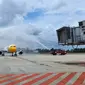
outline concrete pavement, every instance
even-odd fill
[[[21,73],[36,72],[76,72],[74,71],[78,72],[82,72],[85,71],[85,66],[83,65],[72,64],[68,65],[70,64],[64,64],[68,62],[70,63],[71,61],[71,63],[74,62],[81,62],[79,61],[83,62],[85,61],[85,57],[84,54],[77,54],[79,55],[75,54],[69,54],[62,56],[64,55],[58,55],[54,56],[49,54],[50,55],[35,54],[31,54],[25,55],[25,54],[20,56],[14,57],[9,57],[8,55],[3,57],[1,55],[0,60],[0,73]]]
[[[76,63],[83,62],[84,64],[85,58],[84,54],[68,54],[63,56],[59,55],[54,56],[49,54],[50,55],[45,54],[41,55],[43,54],[25,54],[20,56],[20,55],[16,57],[10,57],[9,55],[3,56],[5,57],[0,56],[0,85],[85,85],[85,80],[84,82],[85,76],[85,67],[84,65],[72,64],[71,63],[75,63],[76,61]],[[67,64],[65,63],[70,63],[70,64],[71,65]]]

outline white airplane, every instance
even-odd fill
[[[17,56],[17,54],[23,54],[23,51],[21,49],[18,53],[17,50],[17,46],[14,44],[12,44],[10,45],[6,47],[4,47],[6,48],[0,51],[0,55],[5,56],[5,52],[12,53],[12,56]]]

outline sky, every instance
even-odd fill
[[[58,43],[57,39],[56,30],[63,26],[78,26],[78,22],[84,20],[85,20],[85,4],[84,6],[85,0],[0,0],[0,47],[3,47],[11,44],[15,44],[19,47],[27,47],[31,49],[31,48],[35,49],[36,48],[53,48],[58,47]]]

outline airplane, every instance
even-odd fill
[[[22,53],[23,55],[23,51],[21,50],[18,52],[17,51],[17,46],[14,44],[12,44],[8,46],[7,45],[6,49],[4,49],[0,51],[0,55],[5,56],[5,52],[12,53],[12,56],[17,56],[17,54],[21,55]]]

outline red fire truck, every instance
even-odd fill
[[[68,53],[64,50],[59,49],[57,50],[53,50],[52,49],[51,54],[55,55],[59,54],[60,55],[64,55]]]

